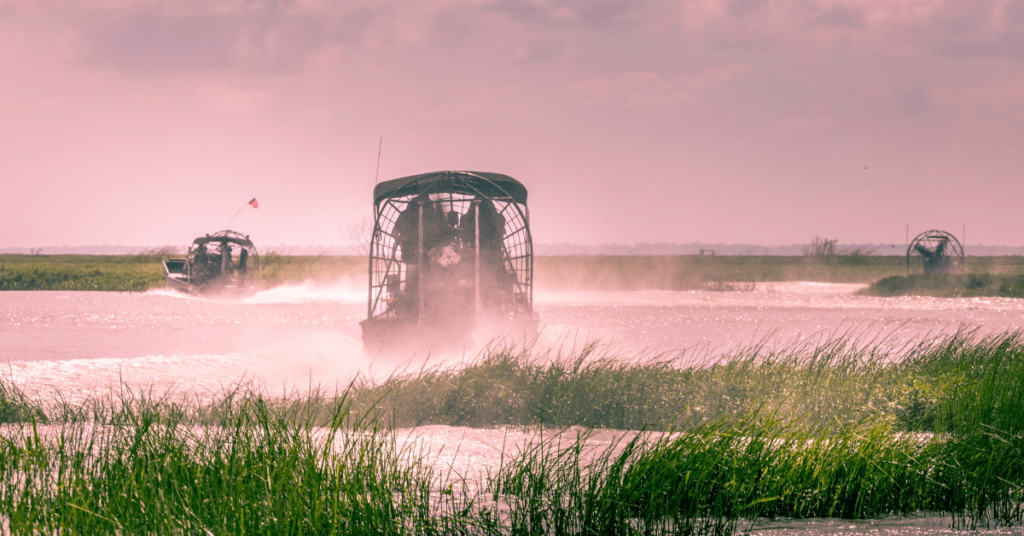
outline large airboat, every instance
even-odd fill
[[[374,190],[374,225],[369,254],[369,295],[367,317],[361,324],[364,346],[370,349],[398,346],[440,347],[464,344],[473,332],[483,335],[533,335],[538,321],[533,309],[533,261],[526,188],[514,178],[498,173],[443,171],[396,179],[378,184]]]
[[[215,233],[196,238],[188,250],[186,258],[169,259],[163,263],[167,282],[170,288],[186,293],[198,295],[215,295],[225,297],[243,297],[253,294],[257,291],[259,272],[259,258],[257,250],[249,237],[229,229]]]

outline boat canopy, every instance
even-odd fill
[[[374,189],[374,203],[378,204],[386,199],[416,195],[434,190],[447,192],[462,193],[469,195],[482,195],[489,198],[511,197],[514,202],[525,205],[527,201],[527,190],[519,181],[506,175],[496,173],[463,171],[442,171],[422,174],[395,179],[378,184]]]
[[[200,237],[194,240],[193,245],[197,246],[212,242],[219,243],[227,242],[239,245],[245,247],[254,247],[254,245],[248,237],[236,234],[228,235],[227,234],[215,233],[217,234]]]

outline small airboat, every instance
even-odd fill
[[[401,178],[378,184],[374,190],[374,225],[369,252],[369,293],[367,317],[361,324],[364,346],[369,349],[402,346],[427,348],[462,344],[475,332],[484,336],[534,334],[538,320],[533,308],[533,261],[526,188],[512,177],[491,172],[442,171]]]
[[[256,293],[259,273],[259,258],[257,250],[249,237],[229,229],[195,239],[188,251],[186,258],[169,259],[163,263],[168,285],[174,290],[197,295],[215,295],[229,297],[243,297]]]

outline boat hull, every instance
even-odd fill
[[[165,277],[169,288],[179,292],[197,296],[233,299],[240,299],[254,295],[259,289],[254,285],[243,285],[227,284],[215,279],[200,285],[190,282],[187,270],[187,261],[183,259],[172,259],[164,261]]]

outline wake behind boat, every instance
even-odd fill
[[[258,252],[249,237],[229,229],[212,234],[196,238],[188,251],[186,258],[169,259],[163,262],[168,286],[175,290],[195,295],[214,295],[232,297],[245,297],[253,294],[258,290],[259,266]]]

